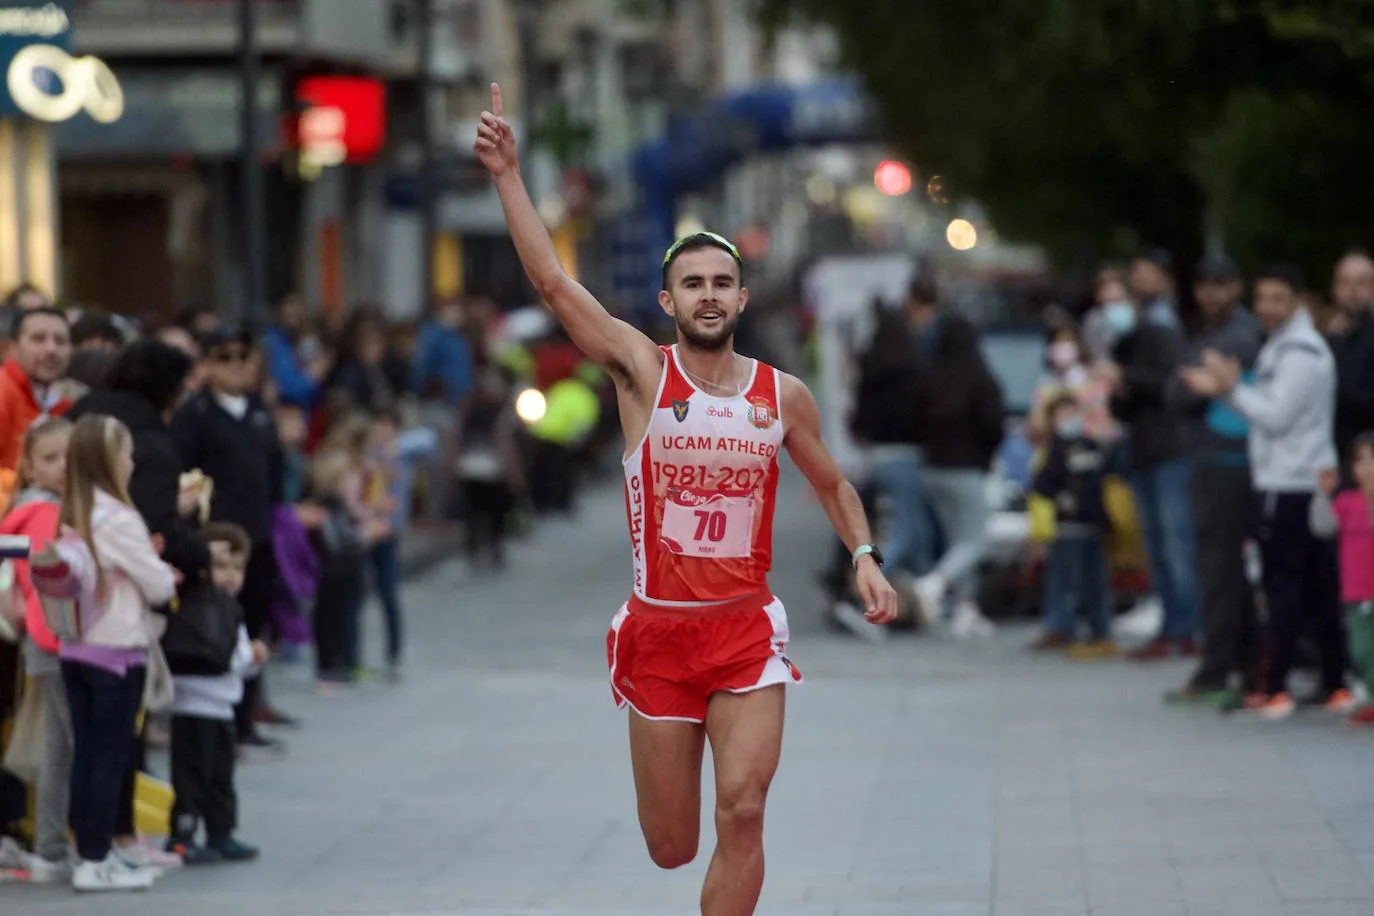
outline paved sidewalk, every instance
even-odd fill
[[[759,913],[778,916],[1365,916],[1374,913],[1374,734],[1353,732],[1317,712],[1267,725],[1222,718],[1216,712],[1165,708],[1159,696],[1182,679],[1185,669],[1112,662],[1080,665],[1026,654],[1024,629],[969,644],[902,636],[876,647],[824,632],[813,577],[829,549],[822,513],[789,478],[779,514],[777,590],[790,605],[796,659],[807,681],[791,694],[784,761],[770,799],[767,884]],[[410,665],[400,686],[367,685],[333,698],[317,697],[301,669],[273,670],[273,696],[307,721],[283,758],[256,757],[240,768],[243,837],[264,847],[261,862],[173,873],[148,894],[84,900],[65,889],[0,886],[2,916],[323,916],[330,913],[381,916],[685,916],[692,913],[712,842],[708,815],[699,860],[678,872],[662,873],[646,859],[636,822],[622,715],[613,710],[604,675],[605,625],[624,596],[628,574],[622,500],[614,490],[590,494],[580,519],[549,522],[514,548],[505,576],[471,576],[456,562],[440,566],[408,584]]]

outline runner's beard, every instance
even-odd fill
[[[675,323],[682,338],[690,347],[699,351],[714,352],[724,349],[732,339],[738,324],[741,312],[737,312],[724,318],[717,329],[709,332],[698,328],[694,325],[694,320],[675,316]]]

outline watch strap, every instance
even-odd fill
[[[876,561],[881,565],[880,555],[874,544],[863,544],[856,548],[853,552],[851,560],[853,566],[856,568],[860,558],[867,555],[873,556]]]

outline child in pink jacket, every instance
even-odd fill
[[[1350,656],[1353,668],[1364,683],[1367,695],[1374,686],[1374,433],[1366,433],[1356,437],[1351,450],[1351,466],[1356,488],[1337,491],[1339,474],[1334,469],[1323,474],[1318,491],[1311,504],[1310,525],[1314,534],[1325,537],[1338,536],[1342,601],[1345,609]],[[1374,725],[1374,704],[1367,702],[1350,715],[1351,724]]]

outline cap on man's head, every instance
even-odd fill
[[[198,341],[201,351],[206,352],[233,343],[237,343],[250,348],[254,345],[254,337],[250,330],[243,326],[227,325],[222,325],[201,335]]]
[[[1223,253],[1216,253],[1205,257],[1198,262],[1195,273],[1196,282],[1206,282],[1225,283],[1241,279],[1242,275],[1239,267],[1233,259]]]
[[[1138,259],[1149,262],[1168,274],[1174,274],[1174,264],[1172,255],[1166,250],[1162,248],[1151,248],[1138,255]]]
[[[1263,280],[1276,281],[1286,284],[1295,293],[1301,293],[1305,291],[1305,278],[1300,268],[1291,262],[1278,262],[1268,266],[1255,277],[1256,282]]]

